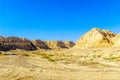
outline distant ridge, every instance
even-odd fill
[[[62,41],[52,41],[48,42],[50,41],[35,40],[31,40],[24,38],[14,37],[16,36],[6,37],[0,36],[0,51],[6,51],[18,49],[28,50],[32,50],[45,49],[57,49],[70,48],[74,46],[74,43],[73,42],[67,43],[65,41],[65,43]],[[66,46],[69,45],[71,46]]]

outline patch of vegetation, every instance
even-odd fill
[[[80,66],[81,65],[86,65],[84,66],[89,65],[95,65],[100,63],[93,61],[79,61]]]
[[[27,56],[25,57],[33,56],[33,55],[32,51],[21,51],[23,50],[19,51],[15,50],[16,51],[9,51],[13,54],[18,55]]]
[[[50,54],[47,54],[43,53],[39,55],[43,56],[41,57],[47,59],[52,62],[56,62],[55,61],[53,58],[54,55]]]
[[[45,52],[47,53],[41,52],[35,51],[37,52],[33,52],[33,54],[36,54],[42,56],[42,58],[48,59],[48,61],[54,62],[64,60],[64,57],[65,59],[66,55],[62,53],[51,52],[53,53]]]
[[[119,60],[120,58],[120,57],[111,57],[107,58],[105,57],[102,59],[107,60]]]

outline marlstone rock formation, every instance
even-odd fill
[[[49,47],[52,49],[53,49],[66,48],[67,48],[64,43],[65,42],[54,40],[52,41],[46,41],[46,43],[48,46]]]
[[[31,41],[36,47],[38,49],[50,49],[47,44],[43,41],[39,40],[33,40],[35,41]]]
[[[0,36],[0,51],[6,51],[18,49],[28,50],[32,50],[45,49],[56,49],[71,48],[74,44],[74,43],[70,41],[66,42],[60,41],[48,41],[34,40],[29,40],[25,38],[11,37],[6,37]]]
[[[9,37],[5,38],[1,36],[0,39],[0,50],[5,51],[18,49],[31,50],[36,50],[36,47],[32,44],[30,40],[20,38],[16,37]]]
[[[113,41],[112,43],[112,38],[115,37],[115,34],[108,30],[103,30],[96,28],[94,28],[88,32],[81,37],[77,42],[75,46],[76,48],[80,47],[78,48],[104,48],[107,47],[105,48],[110,47],[115,43]]]
[[[74,42],[70,41],[64,41],[65,46],[69,48],[71,48],[76,44]]]

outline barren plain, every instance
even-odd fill
[[[39,50],[33,51],[15,50],[0,52],[1,56],[0,54],[0,80],[120,80],[120,48],[94,48],[90,49],[68,49],[50,50]]]

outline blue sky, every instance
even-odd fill
[[[83,34],[90,29],[95,27],[104,29],[108,29],[116,33],[119,33],[120,31],[120,0],[0,0],[0,35],[7,36],[12,36],[25,37],[31,39],[51,40],[70,40],[75,41]]]

